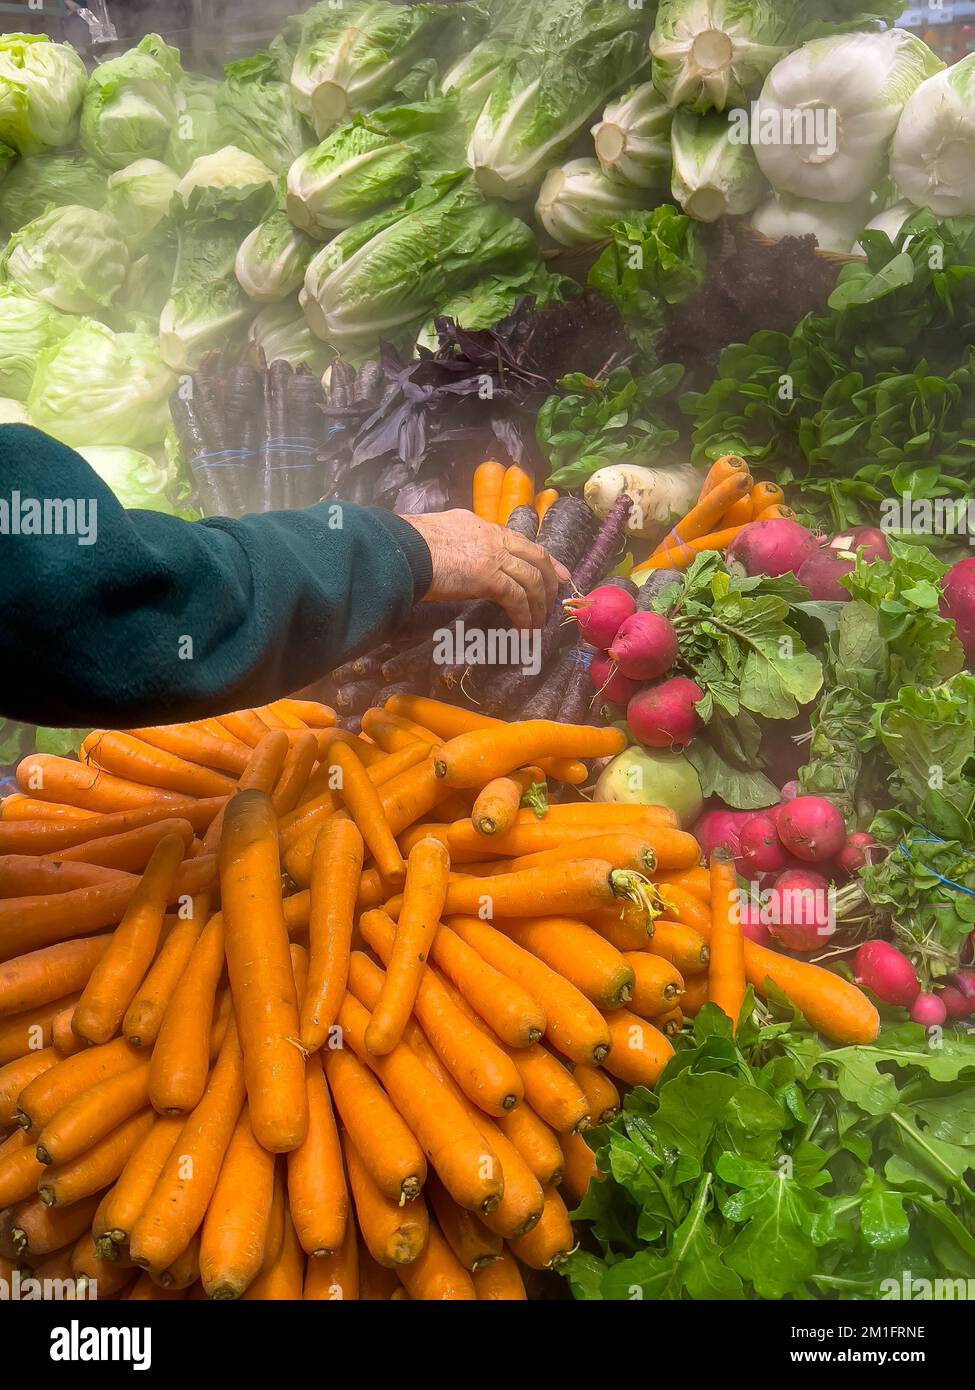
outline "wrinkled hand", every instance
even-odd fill
[[[448,600],[486,597],[500,603],[516,628],[542,628],[554,602],[559,584],[568,582],[570,574],[541,547],[500,526],[484,521],[464,509],[404,517],[424,538],[432,557],[433,579],[427,600]]]

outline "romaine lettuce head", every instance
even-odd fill
[[[771,68],[793,46],[804,19],[805,10],[798,0],[660,0],[650,41],[653,83],[671,107],[686,106],[699,113],[712,108],[720,111],[745,103]]]
[[[149,34],[135,48],[98,66],[92,74],[84,100],[81,117],[81,144],[90,154],[115,169],[121,169],[140,158],[163,158],[176,123],[179,69],[178,54],[155,35]]]
[[[607,175],[634,185],[648,188],[666,186],[669,176],[671,160],[670,139],[672,112],[651,82],[633,88],[622,97],[606,106],[601,119],[592,129],[596,155],[602,168]]]
[[[736,142],[732,137],[732,129],[726,114],[714,111],[699,116],[687,108],[679,108],[675,113],[672,128],[673,169],[671,187],[672,196],[690,217],[700,221],[712,222],[725,215],[742,215],[751,211],[769,190],[749,145]]]
[[[292,225],[285,212],[277,210],[264,219],[241,243],[235,262],[235,273],[240,286],[251,299],[265,303],[277,302],[295,295],[303,283],[304,275],[316,245],[300,230]]]
[[[151,455],[133,448],[116,445],[81,446],[78,451],[115,495],[124,508],[147,510],[178,516],[193,513],[186,505],[187,485],[178,464],[158,460]]]
[[[608,236],[611,226],[630,213],[647,205],[646,191],[613,179],[604,172],[596,159],[580,158],[550,170],[543,181],[535,206],[536,218],[554,240],[565,246],[579,246],[593,243]]]
[[[463,151],[455,98],[444,96],[427,101],[380,108],[366,116],[359,115],[298,158],[289,170],[287,184],[287,209],[292,221],[319,239],[335,230],[346,228],[383,207],[404,197],[417,185],[424,170],[463,167]]]
[[[232,275],[210,283],[193,283],[175,290],[163,308],[159,323],[159,346],[164,363],[175,371],[193,370],[208,351],[233,346],[242,336],[253,310],[252,305]]]
[[[226,136],[222,119],[217,109],[217,92],[220,84],[214,79],[185,74],[178,87],[176,98],[178,115],[166,146],[165,163],[183,175],[197,158],[214,153],[230,142]]]
[[[651,7],[631,8],[614,0],[552,0],[541,7],[526,3],[525,18],[512,45],[512,53],[494,79],[491,92],[477,120],[468,148],[468,160],[482,189],[490,196],[518,200],[538,189],[547,169],[564,154],[575,135],[591,119],[592,113],[644,67]]]
[[[83,152],[45,154],[21,159],[10,171],[0,188],[0,226],[8,234],[44,213],[50,205],[62,206],[72,204],[101,209],[108,194],[104,169]]]
[[[226,146],[215,152],[196,159],[175,187],[177,198],[191,218],[240,220],[254,224],[273,204],[275,196],[275,175],[267,166],[253,156],[233,146]]]
[[[35,155],[48,147],[71,143],[76,138],[79,111],[88,81],[85,64],[70,45],[51,42],[46,36],[13,33],[0,36],[0,140],[23,155]]]
[[[468,176],[447,174],[425,184],[403,203],[340,233],[314,257],[308,268],[300,300],[311,330],[340,354],[353,356],[375,349],[380,340],[411,344],[419,327],[443,303],[460,290],[491,273],[510,274],[535,266],[538,248],[530,228],[495,204],[486,201]]]
[[[286,360],[294,369],[305,364],[319,375],[323,373],[332,359],[332,353],[326,344],[312,334],[295,296],[285,301],[268,305],[255,317],[248,330],[247,341],[247,355],[252,365],[257,369],[276,360]]]
[[[156,339],[142,333],[115,333],[104,324],[86,319],[41,356],[26,405],[35,426],[72,447],[97,444],[112,444],[144,449],[162,441],[170,420],[168,401],[177,381],[162,360]]]
[[[115,219],[124,238],[131,247],[141,245],[152,233],[169,211],[172,197],[179,179],[176,173],[160,161],[146,159],[136,161],[111,175],[107,182],[108,196],[104,209],[105,213]]]
[[[15,287],[2,287],[0,291],[0,396],[24,401],[29,393],[38,360],[44,351],[67,334],[76,321],[41,301],[23,293]]]
[[[381,0],[370,3],[353,2],[331,11],[320,6],[309,12],[292,70],[291,85],[299,110],[309,119],[320,138],[358,111],[368,110],[389,97],[417,63],[431,58],[457,20],[459,7],[424,2],[401,7]]]
[[[0,283],[11,284],[65,312],[99,314],[109,308],[125,279],[129,265],[129,252],[113,219],[97,210],[74,205],[51,209],[19,229],[10,239],[0,259]]]
[[[457,95],[462,122],[468,130],[472,127],[490,93],[496,76],[510,53],[510,40],[498,36],[492,16],[492,35],[480,42],[451,66],[442,76],[440,89],[444,94],[452,92]]]
[[[228,65],[225,70],[225,81],[217,88],[216,107],[225,143],[233,145],[256,157],[276,173],[284,173],[312,140],[312,135],[298,111],[289,85],[277,79],[274,59],[266,51]]]

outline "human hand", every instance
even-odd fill
[[[553,605],[559,584],[569,582],[569,572],[540,546],[501,526],[482,520],[469,511],[455,510],[403,517],[421,534],[430,551],[434,577],[427,597],[430,601],[486,597],[499,603],[517,628],[542,628]]]

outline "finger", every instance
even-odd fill
[[[530,625],[534,628],[541,628],[547,619],[549,608],[546,601],[545,587],[540,569],[510,554],[502,558],[502,571],[517,582],[526,594],[530,616]]]
[[[507,542],[505,547],[508,553],[536,567],[541,575],[545,589],[546,613],[555,602],[559,580],[552,560],[545,548],[512,533],[510,542]]]
[[[552,558],[552,564],[560,584],[567,584],[571,583],[571,573],[565,566]]]
[[[521,629],[531,628],[531,616],[529,603],[524,588],[514,578],[499,570],[493,582],[491,596],[506,612],[514,627]]]

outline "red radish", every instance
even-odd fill
[[[831,859],[840,851],[846,841],[846,831],[842,816],[835,806],[824,797],[806,795],[797,797],[787,804],[777,817],[776,823],[779,836],[784,846],[805,862],[817,863]]]
[[[905,955],[886,941],[876,939],[864,943],[857,951],[853,964],[856,982],[867,987],[880,999],[887,1003],[909,1007],[919,995],[920,987],[914,968]]]
[[[963,647],[968,668],[975,666],[975,556],[959,561],[948,571],[942,582],[943,595],[939,609],[941,616],[955,622],[957,636]]]
[[[650,747],[681,748],[687,745],[702,726],[694,705],[705,696],[702,690],[694,681],[679,675],[640,690],[630,699],[627,708],[627,722],[634,737],[641,743]]]
[[[641,611],[634,613],[622,623],[609,648],[609,655],[625,676],[638,681],[654,680],[670,669],[676,660],[678,652],[676,632],[668,619],[658,613]]]
[[[814,600],[840,602],[852,601],[852,595],[839,581],[855,569],[855,560],[851,555],[824,546],[802,563],[796,577]]]
[[[879,528],[860,526],[838,533],[828,541],[828,549],[854,554],[860,553],[865,561],[869,562],[879,559],[889,562],[891,555],[886,536]]]
[[[763,919],[761,905],[752,899],[743,903],[741,909],[741,919],[742,931],[746,938],[766,948],[772,948],[774,944],[773,940]]]
[[[789,519],[772,519],[748,523],[731,543],[726,553],[729,564],[750,576],[763,575],[778,576],[788,572],[796,573],[805,561],[818,551],[819,541],[805,528]]]
[[[975,972],[968,969],[960,969],[951,976],[951,984],[975,1007]]]
[[[694,825],[692,831],[699,844],[705,860],[709,862],[712,851],[719,847],[729,849],[736,858],[741,854],[740,835],[743,825],[754,816],[754,811],[711,810],[702,815]]]
[[[969,1017],[975,1010],[975,999],[968,998],[958,988],[949,984],[940,991],[940,997],[945,1007],[947,1018],[954,1019]]]
[[[598,587],[582,598],[567,600],[565,606],[576,619],[581,636],[592,645],[604,649],[610,646],[621,624],[636,611],[636,597],[616,585],[605,584]]]
[[[611,703],[623,706],[627,705],[638,689],[638,684],[622,675],[613,661],[605,653],[601,652],[593,656],[590,669],[592,684],[598,695]]]
[[[806,869],[795,870],[791,869],[779,875],[773,887],[766,895],[766,918],[770,934],[787,949],[798,952],[809,952],[821,948],[834,929],[831,916],[829,898],[829,883],[821,875]]]
[[[910,1008],[910,1017],[912,1021],[926,1027],[942,1025],[947,1019],[947,1008],[943,999],[932,993],[919,993]]]
[[[763,813],[754,816],[743,825],[740,836],[741,856],[745,869],[760,873],[779,872],[786,867],[787,855],[778,836],[774,819],[770,814]]]
[[[854,832],[847,836],[844,846],[836,856],[837,866],[852,878],[864,865],[878,863],[888,852],[867,832]]]

